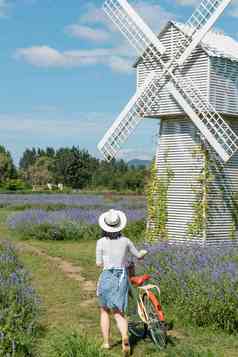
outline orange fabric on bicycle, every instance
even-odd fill
[[[130,281],[133,285],[138,286],[142,285],[145,281],[147,281],[151,279],[151,276],[147,274],[140,276],[135,276],[130,278]]]
[[[156,296],[150,291],[147,292],[149,293],[147,293],[150,300],[154,306],[154,307],[156,311],[156,313],[160,321],[164,321],[165,320],[163,312],[160,304]]]

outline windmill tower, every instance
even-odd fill
[[[166,201],[167,230],[169,239],[182,242],[190,237],[195,241],[211,244],[222,242],[231,243],[238,242],[238,108],[238,85],[236,79],[238,75],[238,45],[231,38],[208,32],[232,0],[203,0],[185,25],[169,22],[157,37],[138,15],[126,0],[107,0],[104,5],[104,10],[137,51],[139,58],[135,65],[137,69],[137,89],[135,94],[97,146],[107,160],[112,159],[135,128],[146,117],[161,118],[160,135],[156,157],[159,180],[171,181],[167,191]],[[166,175],[173,170],[173,180],[167,180]]]

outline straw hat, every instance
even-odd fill
[[[111,209],[110,210],[102,214],[101,215],[99,218],[99,225],[105,232],[114,233],[118,232],[124,229],[127,223],[127,219],[125,214],[122,211]]]

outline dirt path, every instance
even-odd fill
[[[42,250],[38,248],[34,247],[29,244],[21,242],[15,243],[16,249],[20,252],[27,252],[32,253],[36,255],[44,257],[48,260],[56,264],[59,270],[60,270],[69,278],[79,282],[82,289],[87,292],[96,292],[96,282],[85,279],[82,275],[82,269],[80,266],[76,266],[69,262],[59,257],[53,257],[49,255]],[[91,306],[89,305],[95,305],[96,299],[96,295],[95,298],[88,299],[81,302],[81,306],[86,308]],[[184,335],[176,330],[172,330],[168,332],[168,336],[183,339],[184,339]]]
[[[57,264],[58,269],[62,271],[68,278],[78,281],[83,290],[89,292],[95,292],[96,290],[96,282],[85,279],[82,275],[82,269],[80,266],[76,266],[69,262],[59,257],[53,257],[47,254],[43,251],[41,249],[37,248],[25,243],[19,242],[18,243],[14,243],[18,251],[27,252],[33,253],[33,254],[47,258],[48,260],[53,262]],[[87,304],[89,301],[84,301],[83,304]],[[91,298],[90,302],[92,302]]]

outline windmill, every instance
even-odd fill
[[[168,164],[175,172],[175,179],[169,190],[168,199],[168,231],[170,239],[185,239],[188,231],[187,227],[192,225],[197,196],[193,187],[202,190],[203,212],[197,212],[197,215],[203,215],[205,223],[193,238],[208,242],[216,242],[220,233],[223,237],[233,234],[232,238],[238,238],[238,219],[234,215],[234,200],[233,191],[238,191],[238,181],[229,178],[238,175],[238,159],[236,155],[238,148],[238,128],[234,122],[228,121],[211,101],[209,88],[205,94],[199,82],[199,73],[194,80],[189,74],[191,60],[199,52],[203,41],[214,24],[232,0],[202,0],[185,25],[171,24],[167,27],[167,33],[170,32],[170,46],[167,45],[168,37],[165,31],[158,37],[154,34],[126,0],[107,0],[104,4],[104,9],[111,19],[136,50],[139,56],[138,65],[139,84],[135,94],[112,125],[98,145],[99,149],[107,160],[111,160],[117,154],[121,147],[142,120],[146,117],[161,117],[160,138],[157,153],[158,175],[163,176]],[[205,152],[209,152],[209,162],[214,157],[213,172],[213,180],[209,177],[204,188],[204,179],[197,179],[202,172],[206,177],[207,156]],[[193,150],[201,144],[206,147],[203,154],[194,157]],[[170,102],[163,114],[160,108],[166,97]],[[207,219],[207,206],[211,206],[213,213],[213,218]],[[172,102],[177,104],[177,110],[168,110]],[[144,73],[141,77],[140,68],[144,67]],[[238,74],[237,60],[234,71]]]

